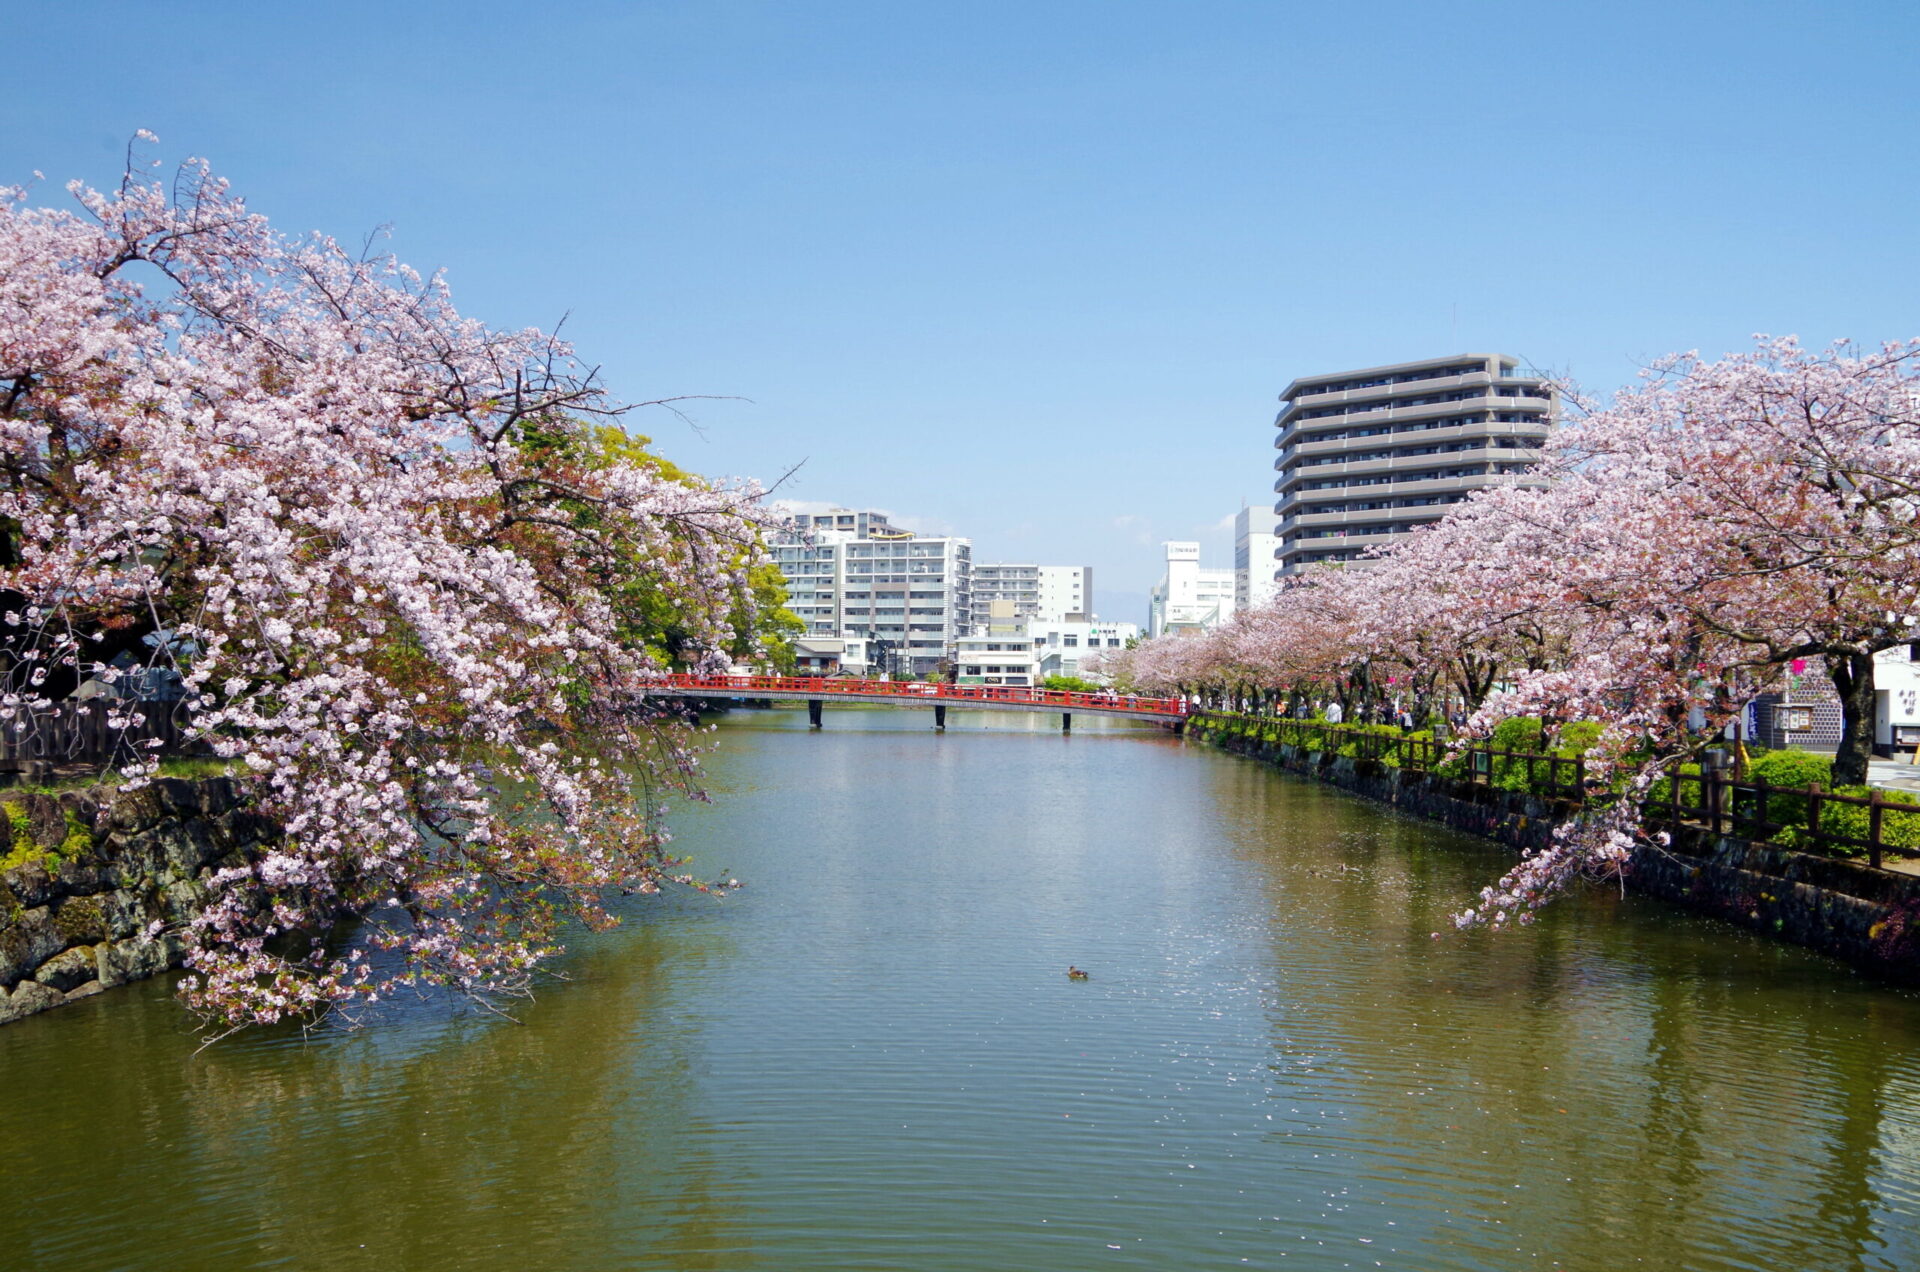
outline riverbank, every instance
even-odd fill
[[[22,793],[0,802],[11,838],[0,853],[0,1025],[178,967],[184,951],[178,930],[205,905],[213,872],[243,862],[277,834],[271,822],[248,810],[237,783],[226,777],[196,779],[162,778],[133,791],[109,786],[56,793]]]
[[[1843,858],[1821,856],[1682,825],[1666,849],[1643,847],[1635,851],[1626,874],[1627,891],[1659,898],[1846,961],[1864,970],[1907,984],[1920,984],[1920,878]],[[1547,845],[1557,827],[1579,815],[1579,806],[1570,800],[1517,792],[1272,741],[1233,717],[1198,715],[1189,724],[1190,736],[1234,753],[1274,765],[1454,829],[1486,837],[1526,854]]]

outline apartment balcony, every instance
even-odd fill
[[[1394,458],[1417,450],[1426,452],[1429,468],[1447,461],[1430,457],[1436,454],[1465,454],[1469,452],[1435,452],[1429,448],[1463,441],[1507,437],[1516,437],[1535,442],[1543,441],[1547,430],[1544,421],[1539,424],[1504,421],[1479,421],[1474,423],[1393,435],[1302,442],[1276,458],[1274,469],[1285,472],[1313,467],[1302,462],[1311,459],[1331,459],[1343,463],[1342,456],[1387,451],[1394,454],[1374,456],[1382,460]]]
[[[1500,367],[1497,374],[1479,370],[1454,375],[1412,380],[1401,380],[1359,388],[1302,393],[1290,399],[1283,399],[1299,405],[1316,405],[1368,399],[1396,393],[1405,394],[1424,390],[1458,388],[1490,383],[1506,383],[1550,380],[1549,376],[1532,367],[1517,366],[1512,368]]]
[[[1405,478],[1377,485],[1304,491],[1303,483],[1340,477],[1374,477],[1429,470],[1439,467],[1484,464],[1539,463],[1545,454],[1539,448],[1486,448],[1478,450],[1435,455],[1401,456],[1327,464],[1285,470],[1275,484],[1275,492],[1284,498],[1294,491],[1325,499],[1366,497],[1368,491],[1399,492],[1415,483]],[[1442,482],[1463,480],[1459,478],[1434,478],[1429,480]]]
[[[1363,551],[1379,546],[1392,544],[1403,540],[1408,530],[1393,531],[1385,529],[1370,533],[1352,533],[1308,539],[1297,539],[1281,544],[1276,554],[1276,561],[1284,564],[1305,553],[1332,551]]]
[[[1278,522],[1275,533],[1283,536],[1298,530],[1324,529],[1373,525],[1399,525],[1432,521],[1442,516],[1458,504],[1434,504],[1411,507],[1316,513],[1300,513]]]
[[[1371,499],[1418,497],[1423,495],[1463,492],[1501,486],[1540,485],[1543,479],[1532,473],[1480,473],[1471,475],[1386,483],[1355,488],[1300,491],[1285,496],[1274,504],[1275,516],[1288,517],[1319,503]],[[1515,462],[1530,452],[1497,452],[1499,463]]]
[[[1388,405],[1348,415],[1287,422],[1281,424],[1274,442],[1275,449],[1283,448],[1301,438],[1310,438],[1313,433],[1343,429],[1355,426],[1373,426],[1417,421],[1477,410],[1535,412],[1541,416],[1540,427],[1548,426],[1552,402],[1550,398],[1538,396],[1501,397],[1485,396],[1466,400],[1395,407]]]
[[[1456,376],[1378,385],[1357,389],[1304,394],[1290,400],[1290,409],[1311,408],[1348,402],[1371,401],[1396,395],[1405,396],[1421,393],[1456,390],[1460,388],[1491,385],[1497,378],[1486,372],[1476,372]]]

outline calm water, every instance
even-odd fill
[[[10,1269],[1511,1269],[1909,1269],[1920,1267],[1920,1001],[1812,957],[1641,900],[1589,896],[1522,935],[1429,938],[1503,859],[1486,847],[1237,759],[1132,728],[957,712],[943,737],[915,713],[828,711],[826,731],[810,735],[803,711],[734,715],[710,764],[720,804],[681,817],[681,846],[752,885],[722,904],[696,897],[638,905],[621,931],[580,943],[520,1026],[423,1002],[359,1034],[256,1034],[202,1053],[158,981],[0,1029],[0,1266]]]

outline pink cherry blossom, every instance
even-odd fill
[[[536,330],[498,332],[456,312],[443,281],[316,236],[295,240],[274,231],[197,162],[165,184],[131,175],[113,192],[71,186],[73,209],[32,206],[24,189],[0,190],[0,435],[7,669],[0,714],[32,713],[88,676],[119,684],[154,669],[178,677],[188,728],[244,776],[285,834],[261,860],[215,877],[213,901],[188,929],[188,1001],[214,1020],[237,1024],[322,1013],[404,983],[443,985],[480,995],[521,992],[567,922],[610,923],[609,898],[677,882],[702,887],[667,852],[660,797],[691,779],[685,732],[647,687],[664,669],[643,651],[645,616],[670,610],[693,662],[716,661],[754,616],[747,572],[762,560],[756,488],[690,480],[609,441],[621,410],[563,342]],[[361,920],[359,943],[346,951],[319,937],[341,916]],[[149,755],[125,767],[133,785],[158,771]]]
[[[1640,826],[1639,797],[1721,733],[1755,696],[1777,686],[1795,659],[1819,659],[1840,690],[1847,722],[1835,779],[1861,783],[1871,742],[1873,653],[1913,639],[1920,606],[1920,341],[1809,352],[1790,339],[1760,338],[1754,350],[1711,363],[1687,354],[1664,359],[1602,409],[1586,407],[1550,441],[1542,487],[1505,487],[1484,492],[1360,569],[1327,569],[1286,586],[1269,605],[1205,636],[1155,641],[1131,651],[1115,670],[1147,687],[1181,689],[1218,702],[1333,701],[1375,712],[1390,701],[1421,716],[1439,702],[1471,712],[1467,734],[1482,737],[1507,716],[1537,714],[1553,728],[1584,719],[1605,726],[1587,758],[1589,773],[1619,789],[1485,893],[1461,921],[1498,926],[1522,920],[1575,877],[1619,874],[1637,847],[1659,846]]]

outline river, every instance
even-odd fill
[[[1506,858],[1494,848],[1148,727],[957,711],[938,735],[925,712],[834,710],[815,734],[802,711],[738,712],[722,720],[708,768],[717,803],[677,814],[678,847],[749,884],[736,896],[637,899],[620,930],[579,940],[518,1024],[432,1000],[402,1003],[371,1029],[241,1035],[202,1052],[163,980],[117,991],[0,1029],[0,1264],[9,1269],[914,1269],[1911,1269],[1920,1266],[1920,1000],[1826,960],[1654,902],[1600,891],[1558,905],[1532,930],[1431,937]]]

